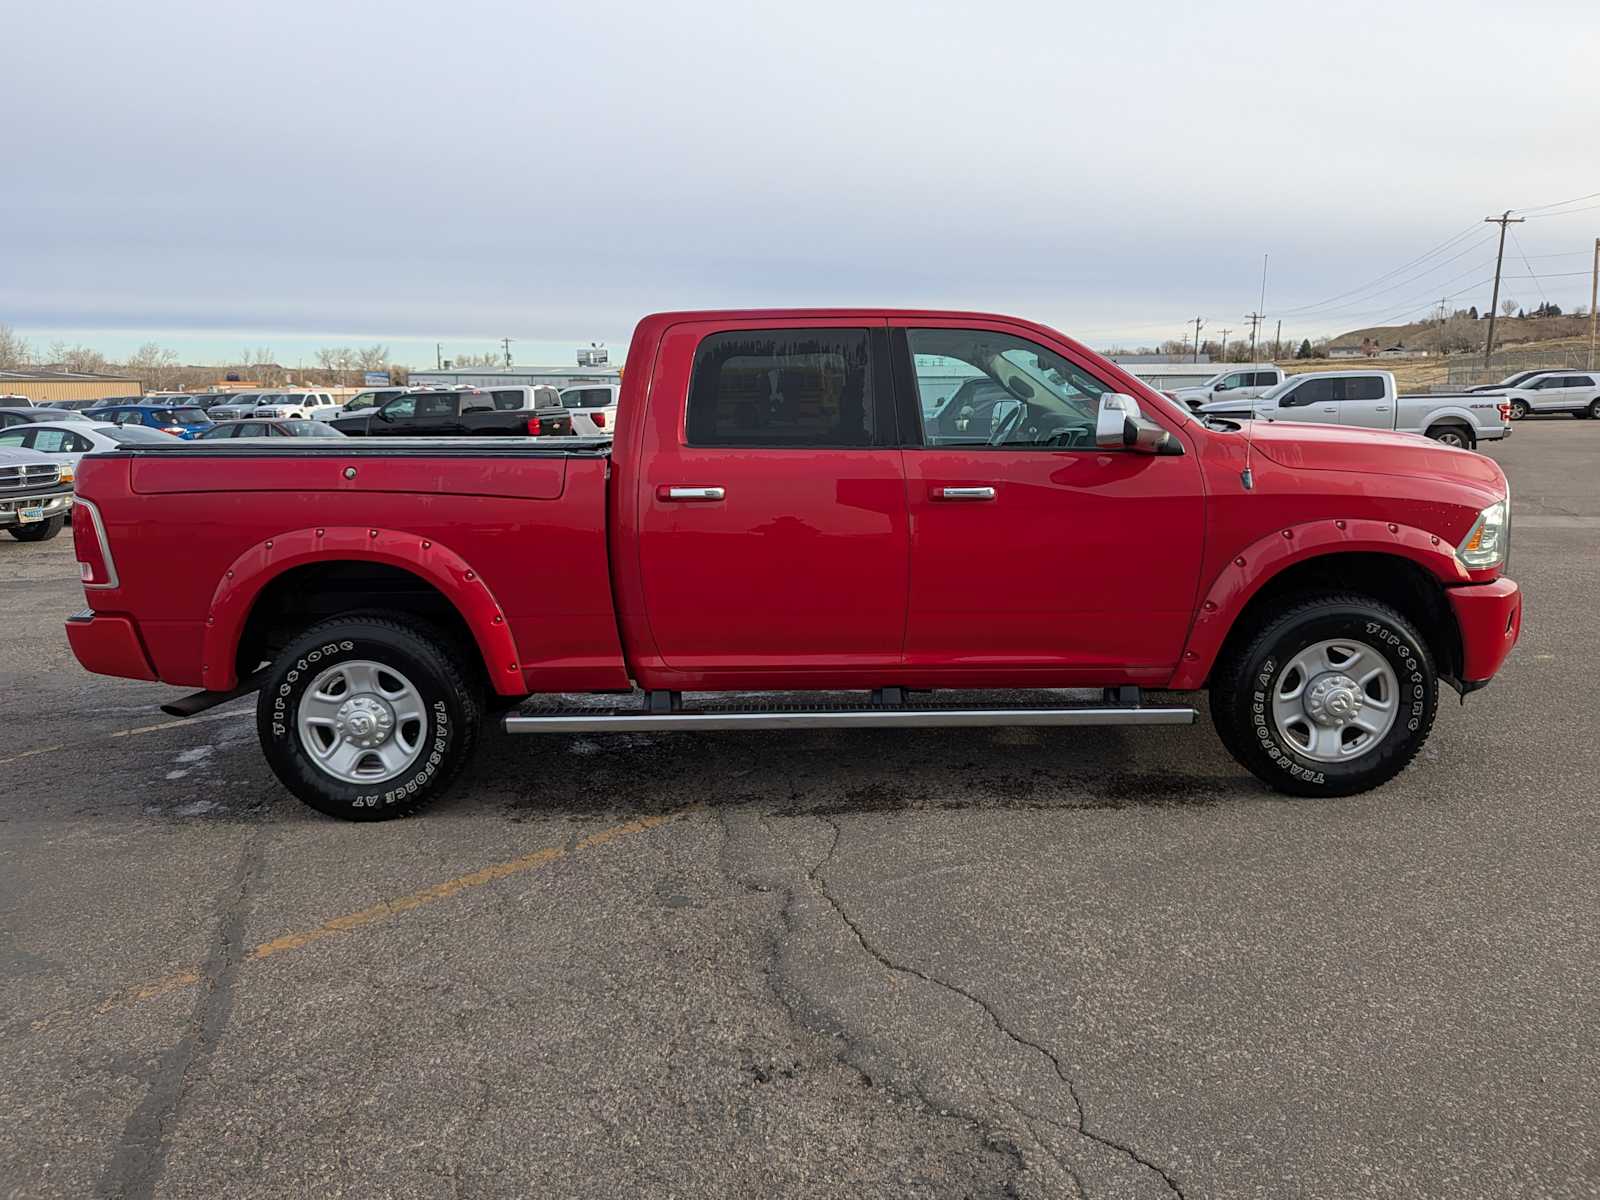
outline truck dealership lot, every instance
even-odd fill
[[[1202,728],[490,737],[471,772],[422,818],[363,827],[324,819],[286,795],[257,752],[250,700],[180,723],[158,713],[177,689],[89,676],[71,659],[60,620],[83,604],[69,539],[0,545],[9,630],[0,652],[8,725],[0,756],[0,979],[0,1196],[740,1196],[1246,1196],[1591,1196],[1600,1184],[1600,1019],[1593,971],[1600,940],[1593,603],[1600,581],[1600,424],[1530,419],[1487,451],[1507,469],[1514,499],[1512,573],[1527,594],[1526,632],[1499,679],[1463,707],[1446,703],[1419,762],[1382,790],[1342,800],[1288,800],[1257,784]]]

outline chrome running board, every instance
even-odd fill
[[[1040,727],[1078,727],[1132,725],[1187,725],[1196,722],[1196,710],[1190,707],[1147,707],[1140,704],[1033,706],[978,706],[931,703],[865,704],[857,700],[838,703],[817,700],[780,703],[775,695],[771,700],[716,701],[673,708],[659,701],[637,708],[534,707],[513,712],[503,720],[506,732],[524,734],[867,728]]]

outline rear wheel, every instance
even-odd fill
[[[1471,431],[1464,426],[1456,424],[1441,424],[1428,429],[1427,436],[1441,444],[1466,449],[1472,449],[1475,443]]]
[[[42,521],[24,525],[20,524],[10,526],[8,531],[15,540],[26,542],[40,542],[52,539],[60,533],[66,520],[65,515],[55,515]]]
[[[447,645],[434,630],[398,616],[366,614],[322,621],[288,645],[269,668],[257,704],[258,735],[270,767],[289,790],[317,811],[349,820],[379,820],[413,813],[443,793],[472,753],[481,705]]]
[[[1593,419],[1600,420],[1600,398],[1596,398],[1588,407],[1587,412],[1589,418]]]
[[[1224,745],[1239,762],[1277,790],[1300,796],[1340,796],[1375,788],[1400,772],[1420,750],[1431,729],[1438,701],[1438,679],[1426,643],[1400,614],[1368,597],[1343,595],[1302,600],[1268,621],[1218,664],[1210,695],[1212,717]]]
[[[1513,420],[1520,420],[1524,418],[1528,415],[1530,410],[1526,402],[1521,399],[1512,399],[1510,406],[1510,415]]]

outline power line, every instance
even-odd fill
[[[1426,268],[1420,272],[1369,293],[1365,287],[1355,291],[1368,293],[1355,296],[1347,302],[1336,304],[1321,304],[1285,311],[1298,317],[1324,316],[1357,306],[1377,297],[1417,282],[1473,251],[1481,248],[1495,239],[1490,234]]]
[[[1435,254],[1454,245],[1475,231],[1478,226],[1474,223],[1426,252],[1412,259],[1364,284],[1311,304],[1283,310],[1285,315],[1294,314],[1325,306],[1343,298],[1366,290],[1370,287],[1381,282],[1426,260]]]
[[[1380,292],[1374,295],[1322,313],[1314,314],[1317,318],[1325,320],[1336,315],[1341,321],[1390,307],[1395,303],[1391,300],[1385,301],[1378,305],[1368,305],[1368,301],[1376,298],[1384,293]],[[1475,273],[1493,264],[1493,258],[1475,263],[1447,279],[1430,284],[1430,298],[1434,288],[1446,286],[1467,275]],[[1412,284],[1429,273],[1425,272],[1423,276],[1414,277],[1406,282]],[[1383,291],[1391,291],[1396,289],[1390,288]]]
[[[1525,207],[1511,210],[1521,212],[1525,216],[1545,209],[1558,208],[1568,204],[1576,203],[1581,201],[1600,197],[1600,192],[1595,192],[1567,200],[1541,205]]]
[[[1512,231],[1511,236],[1513,244],[1522,258],[1527,269],[1535,280],[1542,301],[1548,306],[1548,297],[1545,293],[1540,279],[1533,271],[1531,264],[1524,253],[1514,231]]]
[[[1534,213],[1526,219],[1542,219],[1554,217],[1558,217],[1600,209],[1600,205],[1590,205],[1579,208],[1562,210],[1557,212]]]

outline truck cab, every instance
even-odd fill
[[[1194,411],[1202,404],[1224,399],[1235,401],[1256,397],[1283,382],[1285,375],[1282,369],[1273,364],[1242,364],[1229,367],[1197,387],[1175,389],[1170,394]]]

